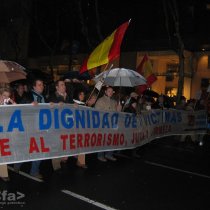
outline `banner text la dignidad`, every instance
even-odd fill
[[[77,109],[72,109],[68,108],[60,109],[54,108],[56,109],[48,109],[40,109],[38,115],[38,128],[40,131],[52,129],[69,129],[74,128],[78,129],[82,128],[86,129],[91,128],[97,129],[98,128],[110,128],[114,129],[118,128],[120,122],[122,127],[127,128],[136,128],[143,125],[153,125],[158,124],[160,119],[164,120],[165,123],[177,123],[182,121],[181,112],[166,112],[168,111],[160,112],[150,112],[142,117],[141,116],[137,118],[135,115],[126,113],[110,112],[101,112],[96,110],[90,109],[83,109],[85,110]],[[0,132],[12,132],[16,130],[20,132],[24,132],[25,130],[24,120],[22,118],[22,110],[17,109],[12,112],[9,120],[7,126],[0,124]],[[126,115],[120,119],[120,114]],[[162,118],[160,118],[160,114],[162,114]],[[123,119],[123,122],[120,121]]]

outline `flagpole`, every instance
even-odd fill
[[[108,66],[109,63],[108,62],[103,70],[104,72]],[[112,65],[113,67],[113,64]]]
[[[96,85],[95,85],[93,90],[92,91],[90,95],[85,103],[86,106],[87,104],[90,99],[96,88]],[[110,71],[113,66],[113,64],[111,64],[108,70],[109,73]],[[99,91],[100,92],[98,92],[96,100],[97,100],[101,90],[101,87]],[[108,67],[108,63],[107,63],[103,71],[106,71],[104,70]],[[102,87],[104,83],[104,79],[102,82],[101,80],[102,84],[101,83]]]
[[[120,78],[120,82],[119,95],[119,103],[120,105],[121,92],[121,76]]]

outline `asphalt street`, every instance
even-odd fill
[[[98,161],[95,154],[89,154],[86,156],[87,160],[88,169],[82,169],[76,166],[74,157],[69,158],[68,163],[60,170],[53,172],[50,159],[43,161],[41,165],[41,171],[44,176],[44,180],[34,180],[27,174],[31,163],[24,163],[19,174],[13,171],[11,164],[9,172],[11,181],[7,183],[0,181],[0,208],[5,209],[40,210],[44,209],[51,210],[65,209],[80,210],[108,209],[133,210],[194,210],[206,210],[210,209],[210,139],[208,135],[202,147],[188,140],[185,142],[180,142],[178,137],[168,137],[155,140],[139,148],[138,153],[140,157],[133,157],[131,150],[126,150],[122,151],[116,155],[118,161],[114,162],[109,161],[105,163]]]

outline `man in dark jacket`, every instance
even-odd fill
[[[56,90],[54,94],[50,96],[49,101],[49,102],[60,103],[60,102],[73,104],[74,102],[73,103],[73,98],[68,95],[66,91],[66,86],[64,81],[62,80],[58,80],[55,82],[55,86]]]
[[[72,98],[72,97],[69,96],[66,91],[66,86],[64,81],[62,80],[58,80],[55,82],[55,86],[56,90],[54,94],[50,96],[49,101],[49,102],[58,103],[64,103],[73,104],[74,102]],[[68,157],[64,157],[66,158],[56,158],[52,159],[52,163],[54,171],[55,170],[57,170],[61,168],[61,163],[65,163],[66,162]]]
[[[40,79],[35,79],[33,83],[33,91],[32,89],[30,93],[29,91],[28,97],[27,99],[28,103],[33,103],[35,104],[40,103],[44,103],[46,102],[45,98],[42,94],[44,90],[44,84],[42,80]],[[37,160],[39,161],[33,161],[32,164],[30,172],[30,175],[34,176],[34,177],[42,179],[43,178],[41,174],[39,172],[39,168],[41,161],[42,160]],[[22,163],[17,163],[19,164],[15,164],[14,167],[16,171],[19,171],[21,164]]]

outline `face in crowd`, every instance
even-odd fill
[[[82,90],[80,93],[79,91],[79,95],[78,98],[79,96],[79,101],[85,101],[85,94]]]
[[[40,94],[42,94],[44,90],[44,84],[42,80],[37,80],[34,85],[33,87],[34,91],[35,91]]]
[[[58,93],[65,94],[66,92],[66,86],[64,81],[58,81],[58,84],[56,86],[56,90]]]
[[[137,108],[137,103],[135,102],[130,105],[135,109]]]
[[[23,85],[21,84],[19,84],[16,90],[17,90],[18,94],[21,96],[22,96],[25,90]]]
[[[4,92],[3,90],[2,97],[3,102],[4,101],[9,99],[11,95],[10,91],[5,90]]]
[[[114,92],[113,88],[111,87],[107,87],[107,89],[105,91],[105,95],[111,98],[113,96]]]
[[[9,89],[4,89],[4,88],[0,90],[0,104],[8,104],[11,99],[10,100],[11,94],[11,93]]]

